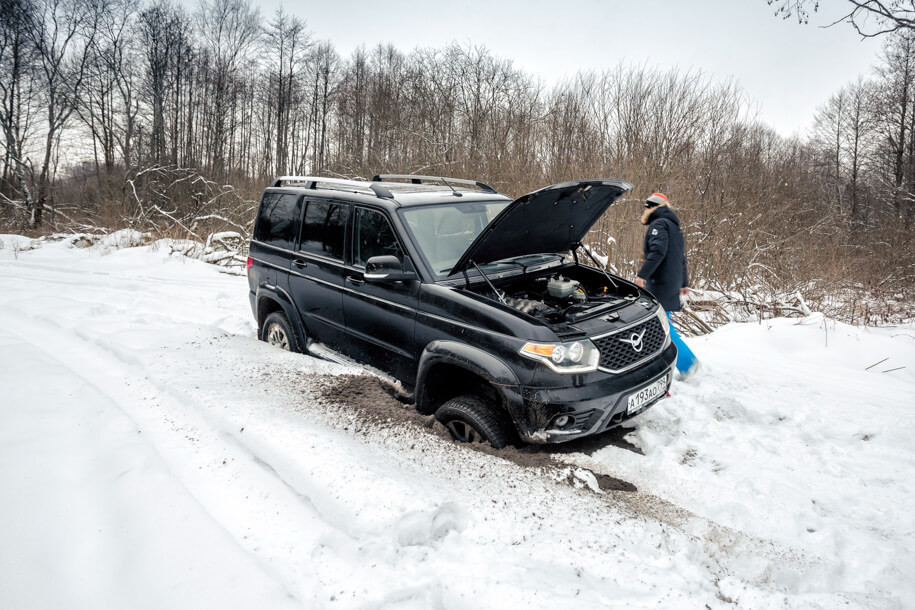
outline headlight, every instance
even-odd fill
[[[656,311],[656,315],[658,316],[660,322],[665,333],[665,339],[662,350],[670,344],[671,340],[670,327],[670,322],[665,311],[662,306],[659,305]]]
[[[526,343],[520,350],[521,355],[544,363],[553,371],[564,374],[593,372],[597,369],[600,356],[599,351],[590,340],[559,343]]]

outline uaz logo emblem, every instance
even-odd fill
[[[629,339],[620,338],[619,341],[629,344],[633,349],[637,353],[641,352],[643,348],[643,344],[642,339],[645,333],[646,329],[643,329],[641,333],[632,332]]]

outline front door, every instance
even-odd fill
[[[415,383],[416,365],[414,357],[414,339],[416,311],[420,284],[419,280],[372,283],[364,281],[365,262],[373,256],[392,255],[398,257],[407,269],[413,269],[412,263],[398,240],[386,215],[379,210],[356,206],[354,210],[350,263],[345,270],[343,307],[349,351],[358,360],[387,373],[411,386]]]

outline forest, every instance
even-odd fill
[[[552,85],[479,45],[467,43],[405,51],[392,44],[358,49],[346,58],[298,17],[281,11],[265,16],[249,0],[201,0],[191,11],[168,0],[0,0],[0,232],[39,236],[65,232],[91,235],[129,228],[151,235],[207,243],[213,235],[249,236],[260,191],[277,175],[313,175],[369,179],[376,173],[411,173],[476,179],[513,197],[564,180],[599,177],[626,179],[637,186],[627,199],[615,205],[593,229],[588,245],[610,271],[632,278],[641,252],[640,202],[653,191],[665,192],[684,223],[691,277],[699,299],[725,299],[732,307],[714,314],[733,319],[734,305],[757,315],[817,310],[855,324],[881,324],[912,318],[915,306],[915,68],[915,29],[904,27],[882,33],[883,48],[875,68],[824,99],[805,136],[785,137],[757,119],[753,104],[737,82],[717,80],[699,71],[672,71],[622,63],[597,71],[574,72]]]

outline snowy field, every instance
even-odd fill
[[[271,348],[256,340],[245,278],[173,255],[164,244],[119,250],[111,243],[78,250],[65,241],[36,243],[14,235],[0,237],[0,609],[397,608],[915,608],[915,328],[856,329],[820,318],[729,326],[691,343],[705,365],[697,379],[675,385],[670,398],[636,419],[636,430],[547,452],[555,468],[535,468],[452,444],[413,423],[368,423],[321,397],[329,376],[358,371]],[[592,473],[609,475],[632,484],[639,491],[602,491]]]

